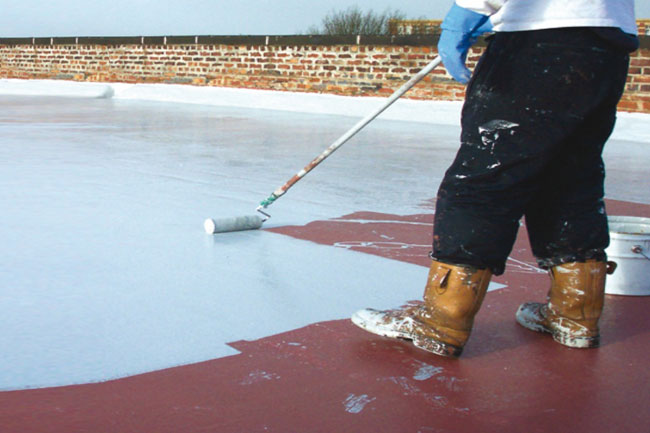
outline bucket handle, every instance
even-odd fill
[[[631,251],[636,254],[640,254],[647,259],[650,260],[650,257],[644,253],[643,248],[641,245],[636,245],[631,248]]]

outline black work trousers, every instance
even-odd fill
[[[628,53],[612,45],[587,27],[519,32],[497,33],[491,40],[468,86],[462,113],[461,146],[439,189],[436,208],[432,257],[439,261],[488,268],[496,275],[503,273],[506,261],[514,243],[521,219],[525,218],[533,253],[542,267],[590,259],[605,259],[604,251],[609,242],[607,219],[603,200],[605,171],[601,155],[604,146],[614,127],[617,104],[624,89],[629,61]]]

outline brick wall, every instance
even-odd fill
[[[631,55],[630,65],[626,90],[619,105],[619,109],[625,111],[650,113],[650,36],[641,36],[641,48]]]
[[[643,35],[650,36],[650,19],[639,19],[638,21],[637,19],[638,31],[639,35]]]
[[[437,37],[428,35],[413,36],[373,37],[260,36],[224,37],[195,36],[187,37],[104,38],[58,38],[0,39],[0,77],[30,79],[41,78],[86,81],[145,83],[179,83],[199,85],[326,93],[359,96],[387,96],[435,57]],[[650,112],[650,37],[643,37],[643,48],[633,55],[626,92],[620,108],[627,111]],[[464,86],[454,83],[441,66],[407,94],[408,98],[442,100],[461,100],[464,96]],[[479,42],[469,54],[469,65],[474,66],[484,47]]]

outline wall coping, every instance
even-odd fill
[[[437,43],[438,37],[434,35],[375,36],[369,35],[343,35],[339,36],[319,35],[272,35],[268,36],[260,35],[198,35],[194,36],[138,36],[116,37],[30,37],[0,38],[0,45],[105,45],[109,46],[116,45],[190,45],[194,44],[205,45],[250,45],[254,46],[265,45],[321,45],[325,46],[336,45],[408,45],[418,46],[433,45]]]
[[[207,35],[185,36],[124,36],[98,37],[94,36],[74,37],[20,37],[0,38],[0,45],[10,46],[23,45],[45,46],[62,45],[103,45],[108,46],[127,45],[244,45],[259,46],[263,45],[276,46],[285,46],[289,45],[298,46],[310,45],[317,46],[346,45],[429,46],[436,46],[440,35],[424,35],[396,35],[386,36],[364,35],[342,35],[338,36],[322,35],[274,35],[270,36],[250,35]],[[650,49],[650,36],[640,35],[641,49]],[[478,39],[477,46],[485,46],[485,41],[482,37]]]

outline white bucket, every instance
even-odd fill
[[[611,243],[606,252],[609,260],[616,262],[618,266],[614,274],[607,276],[605,293],[609,294],[641,296],[650,294],[650,218],[623,216],[609,216],[609,223]]]

